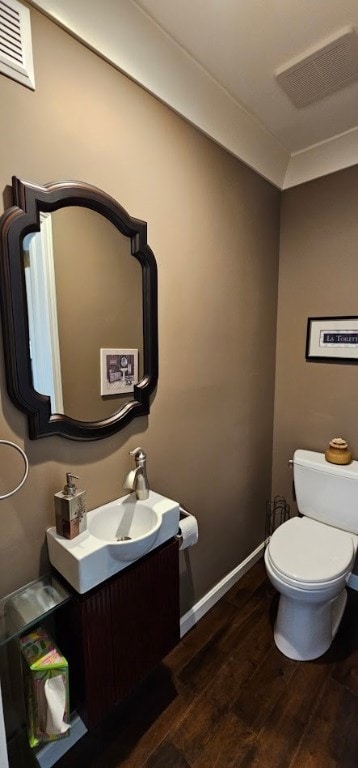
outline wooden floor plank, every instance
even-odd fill
[[[236,699],[243,684],[252,674],[255,668],[249,658],[242,657],[238,648],[237,655],[233,654],[217,671],[200,695],[194,695],[192,703],[185,716],[170,732],[169,737],[191,765],[197,760],[207,744],[212,740],[218,730],[220,734],[232,704]],[[242,728],[246,727],[242,723]]]
[[[358,766],[358,752],[357,725],[355,721],[357,716],[357,700],[353,694],[335,681],[328,678],[317,701],[310,719],[295,756],[290,764],[289,768],[336,768],[339,764],[348,768]]]
[[[247,728],[242,723],[233,712],[226,714],[221,721],[220,727],[208,741],[198,757],[192,764],[191,768],[224,768],[238,768],[243,757],[253,743],[255,738],[254,734]]]
[[[287,658],[273,645],[261,664],[243,688],[233,707],[235,712],[244,723],[257,733],[261,730],[276,703],[290,682],[298,663]]]
[[[242,766],[253,768],[262,768],[266,766],[274,768],[287,768],[293,758],[306,727],[310,712],[323,686],[326,675],[326,669],[324,665],[311,665],[303,663],[298,665],[291,678],[290,683],[285,689],[268,716],[259,735],[258,744],[254,755],[245,756]]]
[[[153,674],[151,678],[152,690],[149,696],[142,692],[140,696],[136,696],[131,704],[131,709],[122,720],[120,732],[116,739],[116,743],[111,742],[111,753],[116,754],[118,764],[123,768],[139,768],[145,764],[148,758],[162,743],[173,726],[184,717],[191,702],[185,691],[179,691],[179,686],[172,681],[172,694],[165,702],[162,696],[162,705],[159,709],[155,702],[160,696],[161,687],[163,682],[159,675]]]
[[[202,650],[208,644],[210,645],[213,641],[213,637],[222,632],[227,632],[227,629],[235,619],[236,613],[236,608],[232,605],[220,601],[186,634],[182,640],[165,659],[165,664],[171,671],[174,675],[178,675]]]
[[[170,743],[164,743],[148,760],[145,764],[145,768],[191,768],[183,756],[174,745]]]
[[[256,589],[264,583],[266,588],[267,589],[271,590],[271,586],[267,580],[265,568],[263,560],[260,560],[257,564],[248,571],[226,594],[221,601],[234,605],[237,608],[242,608],[251,598]]]
[[[220,727],[221,723],[221,718],[215,702],[207,699],[202,696],[197,698],[195,697],[191,706],[186,715],[174,729],[170,733],[169,738],[188,762],[190,766],[197,760],[201,752],[205,747],[208,742]]]
[[[204,679],[200,694],[196,691],[192,705],[181,722],[170,734],[171,739],[183,753],[190,764],[196,761],[199,753],[217,730],[221,730],[226,715],[239,696],[241,690],[245,684],[252,676],[258,664],[265,655],[272,642],[271,630],[264,615],[257,608],[258,616],[254,612],[251,618],[250,631],[243,633],[232,648],[229,656],[225,656],[226,661],[214,669],[213,663],[214,655],[209,662],[207,657],[204,670],[209,670],[210,674]],[[205,712],[205,720],[200,719]]]
[[[272,637],[267,608],[265,611],[265,585],[261,585],[253,594],[251,599],[226,626],[220,628],[181,671],[178,678],[195,693],[199,693],[216,673],[219,667],[224,664],[228,656],[234,652],[242,644],[246,644],[250,653],[255,649],[256,653],[252,663],[257,664],[272,643]]]

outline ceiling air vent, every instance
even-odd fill
[[[303,107],[322,98],[331,93],[358,79],[358,37],[354,30],[350,28],[323,46],[317,49],[310,54],[298,59],[276,72],[275,76],[280,84],[296,107]]]
[[[31,38],[30,13],[28,9],[16,0],[0,0],[0,73],[9,77],[32,89],[35,89]]]

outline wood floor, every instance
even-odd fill
[[[348,606],[338,634],[329,651],[317,661],[297,663],[284,657],[274,646],[272,628],[278,600],[265,575],[264,564],[260,560],[183,639],[161,666],[145,683],[123,711],[112,714],[98,730],[87,735],[58,763],[56,768],[220,768],[358,768],[358,593],[349,591]]]

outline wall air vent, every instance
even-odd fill
[[[35,86],[31,38],[30,11],[17,0],[0,0],[0,73],[9,77],[34,90]]]
[[[326,44],[300,59],[297,59],[275,73],[275,77],[296,107],[303,107],[318,100],[358,79],[358,36],[351,27]]]

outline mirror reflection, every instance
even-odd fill
[[[101,350],[106,349],[112,353],[118,350],[138,350],[138,369],[136,373],[140,381],[143,371],[143,336],[142,269],[138,260],[131,255],[131,241],[106,218],[95,211],[84,207],[68,206],[49,213],[41,213],[41,232],[25,236],[23,244],[23,255],[28,309],[31,362],[34,390],[51,396],[51,410],[83,422],[105,419],[118,411],[127,402],[133,399],[132,357],[127,357],[127,366],[122,366],[124,356],[101,355]],[[101,370],[101,358],[107,360],[107,370]],[[103,385],[106,376],[110,385],[115,381],[114,387]]]

